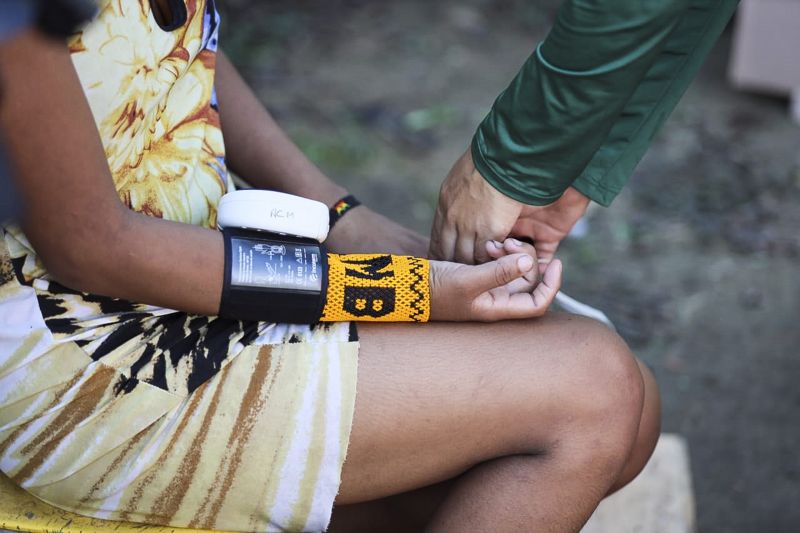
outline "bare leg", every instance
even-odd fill
[[[608,494],[615,492],[629,483],[641,472],[652,454],[659,438],[661,427],[661,406],[658,386],[653,375],[647,366],[637,360],[645,386],[643,407],[636,442],[621,474],[610,490]]]
[[[454,484],[459,478],[450,480],[397,495],[357,504],[337,506],[330,531],[340,531],[350,533],[362,532],[369,533],[376,531],[384,533],[402,532],[411,533],[422,531],[431,520],[437,509],[449,494]],[[640,362],[639,363],[645,383],[645,396],[643,410],[636,442],[622,473],[609,492],[613,493],[623,487],[639,474],[651,456],[660,434],[660,398],[655,380],[648,368]]]
[[[642,374],[626,347],[617,337],[595,323],[573,317],[553,316],[536,321],[495,324],[432,324],[422,327],[395,325],[363,326],[359,384],[354,425],[338,505],[369,501],[455,478],[447,492],[436,487],[427,490],[445,496],[428,500],[441,501],[429,526],[430,530],[577,531],[622,473],[637,440],[644,397]],[[333,529],[341,526],[340,517],[348,514],[343,507],[334,512]],[[363,509],[385,509],[391,503],[377,502]]]
[[[330,531],[334,532],[339,531],[351,533],[380,531],[384,533],[403,532],[412,533],[422,531],[430,522],[436,511],[449,494],[454,484],[459,478],[450,480],[397,495],[357,504],[337,506]],[[660,399],[656,382],[648,368],[639,361],[639,365],[645,384],[645,398],[636,443],[621,474],[609,492],[610,494],[623,487],[638,475],[649,459],[660,435]]]

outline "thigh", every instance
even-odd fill
[[[620,388],[641,386],[641,377],[633,357],[618,337],[596,322],[568,315],[549,315],[543,319],[492,324],[434,323],[424,325],[366,324],[359,327],[361,342],[356,406],[348,453],[337,504],[356,503],[406,491],[452,478],[480,462],[502,456],[521,453],[533,454],[552,445],[566,416],[579,402],[590,402],[599,384],[610,382],[602,376],[628,376],[630,383],[619,383]]]

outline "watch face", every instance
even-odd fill
[[[237,236],[231,238],[231,286],[256,287],[282,290],[321,291],[322,276],[321,249],[317,245],[279,240],[257,239]]]

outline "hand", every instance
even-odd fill
[[[562,268],[560,261],[554,260],[548,265],[540,282],[537,275],[535,252],[531,246],[510,239],[498,246],[487,243],[485,250],[493,246],[492,254],[498,256],[497,260],[476,266],[431,260],[431,320],[450,321],[479,321],[488,322],[509,319],[533,318],[544,314],[553,301],[560,287]]]
[[[394,222],[361,204],[345,214],[335,225],[329,233],[326,244],[331,251],[337,253],[389,253],[399,255],[410,255],[420,257],[426,257],[428,246],[428,240],[421,235]]]
[[[519,217],[524,205],[502,194],[489,184],[474,167],[470,151],[468,151],[456,162],[444,182],[441,188],[431,236],[430,254],[432,258],[471,264],[484,262],[490,259],[485,247],[487,241],[505,239],[510,233],[512,227]]]
[[[570,231],[574,225],[585,213],[589,204],[589,198],[570,186],[557,201],[546,206],[523,206],[519,218],[513,226],[510,233],[514,236],[531,238],[537,251],[541,269],[542,273],[552,259],[561,241]]]

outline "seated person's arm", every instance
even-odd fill
[[[280,128],[241,77],[223,51],[218,51],[215,83],[220,110],[220,118],[226,145],[226,157],[228,168],[258,188],[278,190],[319,201],[329,206],[347,194],[347,190],[332,181],[304,155]]]
[[[207,315],[216,315],[219,309],[224,267],[223,237],[220,232],[152,217],[127,209],[118,198],[94,121],[65,45],[39,40],[29,31],[0,49],[1,74],[7,81],[0,111],[0,128],[4,133],[23,199],[23,229],[53,278],[73,289]],[[551,302],[560,281],[560,265],[556,264],[541,284],[535,281],[533,250],[510,250],[494,263],[475,267],[432,262],[430,276],[430,318],[436,320],[493,320],[542,315]]]
[[[75,289],[209,315],[216,314],[220,301],[223,265],[223,241],[220,232],[149,217],[126,208],[118,197],[94,120],[65,45],[40,39],[31,31],[20,35],[0,50],[4,91],[0,112],[0,122],[23,202],[23,229],[52,276],[64,284]]]
[[[222,128],[226,143],[226,158],[230,169],[258,188],[277,190],[317,200],[331,207],[348,193],[345,189],[332,181],[302,153],[281,129],[244,81],[224,53],[217,52],[216,84]],[[426,256],[428,244],[426,238],[395,223],[362,205],[352,210],[333,227],[327,243],[332,250],[341,253],[366,252],[385,252]],[[363,228],[372,228],[368,234],[363,233]]]

